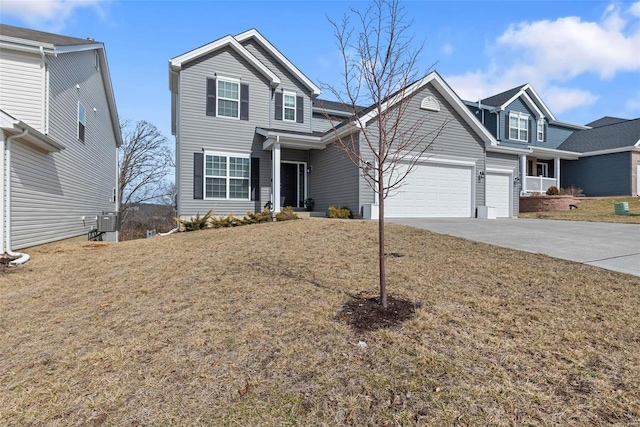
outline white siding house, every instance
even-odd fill
[[[89,39],[80,39],[4,25],[0,25],[0,164],[2,225],[0,236],[0,253],[11,253],[15,250],[85,234],[95,228],[97,218],[102,211],[117,211],[118,148],[122,142],[104,45]]]

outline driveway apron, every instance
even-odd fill
[[[528,252],[545,254],[553,257],[582,263],[620,272],[631,274],[640,277],[640,224],[623,224],[531,219],[502,219],[492,220],[461,218],[457,219],[445,218],[432,218],[428,219],[408,218],[406,219],[388,219],[386,221],[425,229],[435,232]]]

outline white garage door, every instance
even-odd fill
[[[433,217],[471,217],[472,167],[435,164],[420,164],[410,173],[398,193],[388,197],[385,201],[385,216],[390,218]]]
[[[495,208],[496,217],[510,217],[510,204],[511,176],[506,174],[488,173],[486,175],[486,206]]]

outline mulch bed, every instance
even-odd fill
[[[416,309],[420,308],[421,304],[416,302],[387,295],[388,306],[385,310],[379,302],[379,297],[370,297],[360,296],[352,298],[344,304],[337,316],[338,320],[343,321],[350,325],[353,330],[358,333],[373,331],[383,328],[395,328],[400,326],[404,322],[414,317]]]

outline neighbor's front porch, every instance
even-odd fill
[[[520,155],[520,171],[521,195],[529,195],[539,193],[546,193],[549,188],[553,186],[561,188],[560,180],[561,174],[561,160],[574,160],[580,157],[578,153],[567,152],[558,150],[534,148],[531,155]]]

